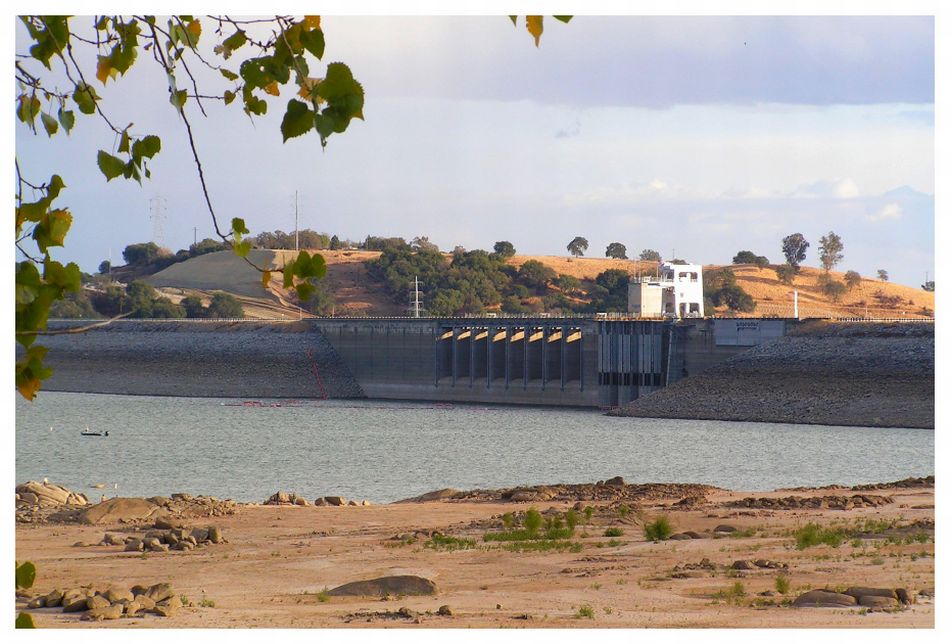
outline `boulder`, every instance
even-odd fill
[[[91,610],[106,607],[111,605],[111,602],[102,595],[94,595],[87,598],[87,609]]]
[[[33,609],[46,607],[46,596],[40,596],[30,599],[27,603],[27,608]]]
[[[396,575],[367,580],[351,582],[337,587],[328,591],[329,596],[370,596],[383,597],[387,595],[434,595],[437,591],[437,585],[430,580],[419,576],[411,575]]]
[[[215,544],[219,544],[225,542],[222,532],[220,528],[216,526],[211,526],[207,529],[208,533],[208,537],[211,542]]]
[[[132,601],[135,597],[133,593],[129,590],[123,589],[116,587],[110,587],[101,595],[111,603],[117,603],[123,601]]]
[[[67,594],[62,600],[62,604],[63,612],[79,612],[87,610],[88,608],[87,602],[88,598],[84,593],[80,594],[74,594]]]
[[[138,584],[131,587],[130,589],[134,596],[144,595],[148,592],[149,586]]]
[[[624,478],[621,476],[616,476],[605,481],[604,485],[608,486],[617,487],[622,487],[626,485]]]
[[[120,546],[125,544],[125,537],[112,533],[105,533],[101,543],[104,545]]]
[[[799,596],[793,601],[792,606],[797,607],[806,607],[829,608],[852,607],[857,605],[857,600],[850,595],[826,590],[811,590]]]
[[[347,504],[347,500],[345,497],[337,496],[326,496],[322,498],[324,498],[329,505],[334,506],[343,506]]]
[[[686,535],[692,539],[699,539],[703,538],[703,535],[695,531],[684,531],[680,534]]]
[[[713,533],[731,533],[737,531],[736,527],[731,525],[727,525],[723,524],[724,525],[719,525],[714,528]]]
[[[893,599],[896,601],[898,597],[894,589],[865,587],[850,587],[843,593],[858,599],[865,596],[872,596],[883,597]]]
[[[160,540],[156,537],[148,537],[143,540],[143,548],[150,550],[159,550],[161,545],[163,545]]]
[[[60,606],[63,598],[63,592],[58,589],[54,589],[48,593],[45,597],[45,603],[46,607],[55,607]]]
[[[862,595],[858,601],[861,606],[871,608],[895,608],[898,604],[898,600],[894,598],[882,596],[870,595]]]
[[[453,616],[453,611],[449,605],[442,605],[437,609],[437,614],[441,616]]]
[[[310,504],[308,500],[302,497],[296,497],[294,500],[294,504],[298,506],[309,506]]]
[[[746,560],[735,560],[731,566],[732,569],[737,570],[753,570],[757,567],[755,565],[752,561]]]
[[[453,488],[446,488],[428,492],[421,495],[400,501],[401,502],[424,502],[441,500],[454,498],[461,494],[461,491]]]
[[[153,614],[163,617],[170,617],[174,615],[178,610],[177,606],[169,605],[157,605],[150,610]]]
[[[140,539],[134,539],[126,543],[124,551],[129,552],[139,552],[144,551],[144,542]]]
[[[187,540],[183,540],[174,544],[171,549],[179,551],[188,551],[193,550],[195,546],[191,541]]]
[[[683,533],[677,533],[672,535],[668,538],[671,540],[692,540],[692,537]]]
[[[169,607],[173,609],[179,608],[183,607],[183,603],[179,595],[175,594],[164,600],[160,602],[157,602],[156,606]]]
[[[168,583],[160,583],[149,587],[145,594],[148,597],[157,603],[167,599],[171,597],[175,594],[170,584]]]
[[[148,519],[161,509],[158,505],[141,498],[113,498],[94,505],[83,511],[79,518],[81,522],[92,525],[110,523],[116,523],[122,521],[134,521]]]
[[[357,501],[353,500],[349,500],[347,504],[349,506],[358,506],[359,504]]]
[[[316,499],[315,500],[313,504],[315,506],[325,506],[329,505],[325,498],[321,497]]]
[[[142,610],[150,610],[155,607],[156,603],[153,599],[146,594],[142,594],[135,597],[134,601],[140,606]]]
[[[121,618],[123,614],[123,608],[122,604],[108,605],[89,610],[83,618],[87,620],[112,620]]]
[[[906,588],[898,588],[894,590],[898,599],[902,604],[907,605],[913,603],[913,597]]]

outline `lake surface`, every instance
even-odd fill
[[[184,492],[260,502],[278,490],[301,493],[308,498],[334,494],[381,503],[397,500],[441,488],[493,488],[527,484],[594,482],[620,474],[629,482],[703,483],[745,491],[769,490],[781,487],[882,482],[934,473],[934,431],[896,428],[867,428],[605,417],[597,411],[463,405],[446,406],[382,401],[304,401],[295,406],[253,408],[240,406],[241,401],[205,398],[175,398],[42,392],[33,404],[16,397],[16,481],[49,479],[98,499],[98,495],[147,496]],[[87,427],[111,434],[100,438],[79,435]],[[90,485],[106,484],[101,492]]]

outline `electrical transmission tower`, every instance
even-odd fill
[[[412,316],[415,318],[420,318],[423,310],[421,303],[422,303],[422,296],[419,288],[420,282],[417,276],[414,279],[414,291],[411,306]]]
[[[149,199],[148,204],[149,213],[148,216],[152,223],[152,240],[158,247],[164,247],[164,220],[168,218],[165,213],[167,206],[166,199],[159,194]]]

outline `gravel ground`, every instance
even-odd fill
[[[932,324],[847,324],[815,323],[804,325],[783,338],[751,349],[699,375],[688,378],[610,413],[620,416],[709,419],[838,425],[934,428],[934,328]]]
[[[82,334],[52,336],[40,339],[41,343],[49,347],[48,361],[55,373],[44,385],[45,390],[96,393],[258,398],[322,398],[324,389],[328,398],[366,397],[364,393],[326,337],[305,323],[263,324],[244,322],[195,324],[132,322],[120,322]],[[315,365],[323,384],[322,390],[314,371]]]

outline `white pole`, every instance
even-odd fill
[[[798,293],[797,289],[793,291],[794,303],[793,317],[796,319],[800,319],[799,315],[798,300]]]
[[[299,256],[299,222],[298,199],[298,194],[295,190],[295,247],[296,255]],[[302,320],[302,302],[299,303],[298,310],[298,320]]]

